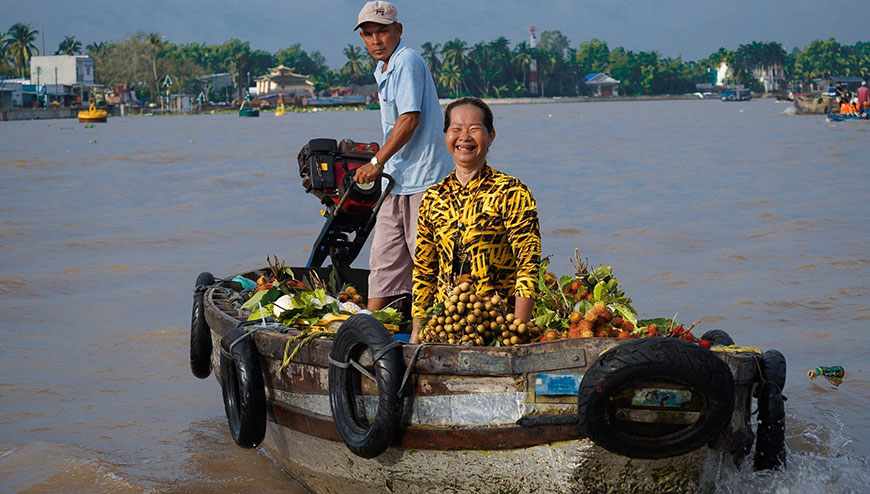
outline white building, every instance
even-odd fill
[[[62,101],[68,105],[79,100],[83,104],[89,100],[89,93],[95,87],[103,87],[94,83],[94,62],[91,57],[79,55],[55,55],[51,56],[32,56],[30,62],[31,84],[40,85],[45,85],[48,96]]]

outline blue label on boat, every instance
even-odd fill
[[[536,374],[535,381],[535,393],[538,395],[577,395],[582,378],[582,374],[567,373],[549,374]]]
[[[664,389],[658,388],[640,388],[635,390],[635,394],[632,400],[632,406],[676,407],[680,407],[691,400],[692,394],[689,390]]]

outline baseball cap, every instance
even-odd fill
[[[384,1],[376,0],[378,1],[370,1],[365,4],[359,13],[358,18],[358,22],[354,29],[355,30],[359,29],[361,25],[367,22],[373,22],[388,25],[398,22],[397,15],[397,8],[391,3]]]

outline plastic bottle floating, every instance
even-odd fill
[[[820,366],[808,371],[808,376],[811,381],[815,382],[816,377],[822,376],[830,383],[833,389],[837,389],[842,382],[846,372],[842,366]]]

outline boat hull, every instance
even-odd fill
[[[264,330],[253,334],[266,385],[267,427],[262,447],[286,468],[289,473],[314,493],[437,492],[515,493],[548,492],[692,492],[711,490],[723,462],[738,462],[747,451],[739,446],[752,434],[749,430],[752,387],[756,379],[754,358],[741,355],[720,355],[734,375],[736,400],[730,424],[714,439],[715,447],[702,447],[684,455],[652,460],[632,458],[609,452],[585,437],[577,424],[577,396],[537,394],[535,379],[543,373],[582,374],[602,352],[623,342],[615,338],[581,338],[503,348],[472,348],[453,345],[425,345],[414,360],[415,344],[402,347],[405,364],[414,366],[405,399],[402,426],[387,451],[372,460],[355,456],[341,440],[331,414],[328,383],[330,339],[316,339],[302,346],[285,370],[280,369],[293,334]],[[241,322],[233,316],[233,306],[218,287],[206,291],[205,316],[213,336],[212,366],[220,383],[220,339]],[[363,379],[362,390],[366,411],[376,409],[377,391],[375,384]],[[372,361],[366,350],[359,363],[367,367]]]
[[[831,112],[839,112],[838,101],[836,97],[826,93],[815,93],[811,94],[796,94],[794,97],[794,104],[797,114],[810,114],[825,115]]]

